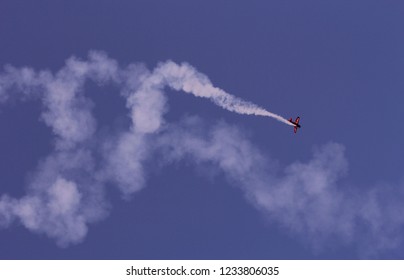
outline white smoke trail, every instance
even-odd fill
[[[400,235],[404,226],[403,206],[404,186],[400,185],[393,188],[370,188],[356,193],[338,185],[339,179],[348,171],[343,146],[336,144],[326,145],[313,153],[312,159],[304,163],[296,162],[289,165],[281,175],[272,169],[268,159],[236,127],[223,123],[208,127],[200,119],[188,118],[177,124],[165,124],[163,115],[166,111],[166,98],[162,88],[166,86],[212,100],[216,104],[226,109],[237,113],[273,117],[284,122],[283,118],[231,95],[213,86],[207,77],[188,64],[162,63],[151,72],[141,65],[133,64],[121,69],[116,61],[99,52],[91,52],[87,61],[70,58],[62,69],[55,73],[24,68],[6,67],[5,72],[0,75],[0,103],[5,103],[11,95],[19,94],[22,101],[38,99],[44,104],[41,119],[52,131],[55,136],[55,150],[41,161],[28,182],[26,195],[19,198],[13,198],[5,194],[0,196],[0,227],[7,227],[17,221],[31,231],[44,234],[54,239],[62,246],[82,241],[88,231],[88,226],[105,217],[110,209],[104,190],[110,181],[126,198],[145,187],[147,173],[145,161],[155,158],[169,164],[177,160],[190,160],[197,167],[201,164],[211,164],[235,185],[240,188],[251,203],[272,221],[276,221],[291,232],[318,245],[319,241],[340,240],[355,247],[358,242],[368,242],[375,251],[398,248],[402,239]],[[130,111],[131,127],[127,129],[113,130],[105,136],[97,128],[97,120],[93,115],[91,101],[83,94],[84,84],[88,79],[99,84],[114,84],[120,89]]]
[[[198,97],[208,98],[217,105],[229,111],[241,114],[270,117],[289,125],[294,126],[288,120],[281,116],[268,111],[250,102],[245,101],[226,92],[219,88],[213,86],[208,77],[200,73],[193,67],[186,63],[179,65],[171,61],[165,63],[160,65],[155,70],[151,78],[153,82],[158,84],[162,82],[161,79],[163,79],[167,85],[174,89],[190,93]]]

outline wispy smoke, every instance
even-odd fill
[[[18,221],[33,232],[43,233],[56,240],[62,246],[82,241],[88,230],[88,226],[107,216],[109,211],[108,199],[104,196],[106,183],[113,183],[127,200],[145,186],[147,172],[145,162],[158,156],[166,164],[186,160],[192,163],[197,167],[202,164],[212,165],[228,179],[231,184],[242,189],[247,200],[271,220],[316,248],[325,246],[329,240],[371,248],[376,252],[381,249],[395,249],[402,240],[398,233],[404,223],[402,202],[402,188],[387,188],[382,191],[375,187],[365,191],[341,185],[340,180],[345,175],[348,168],[343,146],[335,143],[326,144],[314,151],[312,159],[304,163],[299,162],[293,163],[280,172],[271,168],[271,160],[263,155],[238,128],[222,122],[209,126],[197,117],[188,117],[177,123],[166,123],[163,116],[167,109],[164,88],[168,87],[208,99],[225,109],[238,113],[273,117],[290,125],[288,121],[257,106],[233,96],[213,86],[207,77],[188,64],[177,64],[170,61],[159,65],[151,72],[139,63],[120,67],[116,61],[99,52],[90,52],[88,60],[84,61],[73,57],[67,60],[66,65],[56,73],[7,66],[0,76],[0,101],[5,105],[11,94],[18,94],[21,100],[41,99],[43,103],[42,121],[52,130],[55,137],[53,153],[41,161],[27,187],[27,195],[15,199],[5,194],[0,197],[0,226],[7,227]],[[86,81],[92,81],[100,85],[113,84],[118,87],[129,111],[131,126],[125,131],[119,130],[106,136],[99,133],[96,120],[92,112],[93,105],[83,91]]]
[[[173,62],[169,61],[158,66],[152,75],[151,82],[157,86],[166,85],[176,90],[181,90],[187,93],[191,93],[195,96],[209,99],[219,106],[227,110],[241,114],[261,116],[271,117],[286,124],[294,126],[288,120],[276,114],[270,112],[252,103],[248,102],[229,94],[221,89],[213,86],[212,84],[206,76],[200,73],[193,67],[185,63],[179,65]]]

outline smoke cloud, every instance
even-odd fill
[[[188,64],[177,64],[170,61],[159,64],[152,72],[139,63],[122,67],[103,52],[89,52],[88,60],[69,58],[64,67],[55,73],[48,71],[36,71],[28,67],[18,68],[6,66],[0,77],[0,102],[4,107],[13,93],[23,102],[38,99],[42,101],[43,107],[40,120],[51,129],[55,138],[53,152],[40,162],[26,188],[26,196],[13,198],[6,194],[0,195],[0,227],[8,227],[20,222],[27,230],[52,237],[61,247],[80,242],[85,238],[91,224],[106,218],[110,209],[105,190],[107,183],[115,186],[126,200],[146,186],[147,169],[146,161],[158,156],[167,165],[179,161],[188,161],[196,167],[202,164],[214,166],[231,184],[243,190],[247,201],[261,211],[264,216],[316,248],[326,246],[329,240],[337,240],[344,244],[372,249],[372,253],[397,247],[401,243],[400,230],[404,224],[404,216],[396,214],[402,212],[403,188],[370,188],[366,191],[344,186],[341,181],[349,170],[344,147],[336,143],[330,143],[317,148],[309,161],[292,163],[281,171],[272,169],[271,160],[255,147],[240,129],[224,122],[209,125],[197,117],[188,117],[177,123],[166,123],[164,116],[168,109],[164,88],[168,87],[199,97],[207,98],[217,105],[227,110],[242,114],[272,117],[287,124],[287,120],[255,105],[235,97],[212,85],[207,77]],[[93,111],[93,104],[84,93],[85,85],[89,80],[101,86],[115,84],[126,103],[131,124],[127,130],[112,129],[108,137],[99,133]]]

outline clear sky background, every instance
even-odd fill
[[[60,245],[63,229],[52,237],[53,227],[46,220],[31,228],[18,215],[5,222],[8,202],[3,198],[3,223],[0,217],[0,259],[310,259],[403,258],[404,192],[403,174],[404,158],[403,142],[404,98],[404,3],[400,1],[179,1],[7,1],[0,1],[0,64],[57,72],[72,55],[86,62],[90,50],[103,51],[123,68],[132,63],[143,63],[151,72],[159,62],[171,60],[177,63],[187,62],[209,78],[214,86],[286,118],[300,116],[302,127],[295,136],[291,127],[270,118],[237,114],[224,110],[209,101],[166,88],[167,107],[161,132],[154,133],[151,141],[168,138],[182,128],[204,139],[217,129],[228,132],[215,139],[220,147],[233,147],[228,153],[219,148],[220,160],[189,154],[170,161],[163,152],[152,153],[142,165],[146,182],[141,189],[124,199],[118,182],[108,182],[102,188],[104,213],[99,220],[87,223],[88,231],[80,240]],[[40,116],[44,106],[39,99],[21,101],[15,97],[21,90],[12,87],[10,98],[0,106],[0,196],[5,195],[17,204],[33,192],[30,187],[40,162],[55,152],[55,136]],[[85,84],[84,95],[93,101],[92,112],[97,122],[94,140],[130,127],[129,112],[117,87],[108,84],[100,86],[90,82]],[[66,178],[77,183],[83,198],[87,193],[86,185],[70,173]],[[242,175],[231,173],[246,162],[251,164]],[[182,123],[194,117],[198,119],[190,128]],[[226,160],[235,160],[230,170],[222,166]],[[104,163],[92,149],[97,166]],[[86,178],[97,176],[90,171]]]

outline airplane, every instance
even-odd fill
[[[299,127],[300,129],[301,127],[300,123],[299,125],[300,117],[298,116],[294,122],[291,117],[289,120],[289,122],[291,122],[294,126],[294,133],[296,133]]]

